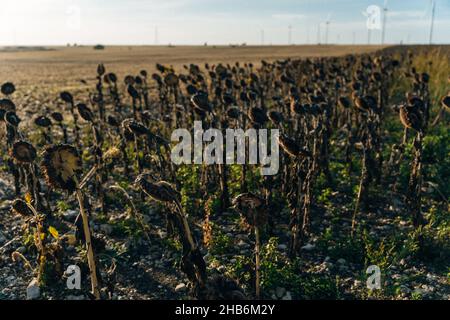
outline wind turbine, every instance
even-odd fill
[[[288,44],[291,45],[292,37],[292,25],[289,25],[288,28]]]
[[[386,22],[387,21],[388,7],[387,9],[388,0],[386,0],[384,1],[383,12],[383,18],[382,35],[382,45],[384,45],[385,41]]]
[[[327,46],[328,42],[328,37],[329,27],[331,15],[329,12],[327,19],[325,23],[326,24],[325,37],[325,43]]]
[[[434,26],[435,12],[436,2],[433,0],[431,0],[432,11],[431,14],[431,21],[430,30],[429,43],[431,46],[432,42],[433,32]]]
[[[318,25],[317,40],[318,45],[322,44],[321,43],[321,24],[319,21]]]

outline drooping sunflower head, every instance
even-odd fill
[[[80,103],[76,105],[79,115],[80,113],[81,118],[88,122],[93,122],[94,120],[94,115],[90,108],[85,104],[84,103]]]
[[[267,223],[268,219],[268,215],[264,201],[261,197],[251,193],[244,193],[237,196],[233,199],[233,205],[234,209],[240,213],[246,224],[255,227],[255,226],[259,227],[263,226]]]
[[[179,198],[179,194],[173,187],[170,183],[163,181],[156,182],[151,181],[151,177],[147,174],[141,174],[136,178],[135,184],[141,188],[143,192],[152,198],[158,201],[166,202],[170,202],[175,200]]]
[[[29,217],[33,216],[33,213],[31,209],[30,209],[25,201],[21,199],[15,199],[12,204],[11,207],[12,212],[18,215],[25,217]]]
[[[126,119],[122,121],[122,125],[123,129],[126,129],[137,136],[145,135],[150,133],[149,129],[140,123],[130,118],[131,119]]]
[[[178,84],[179,80],[178,76],[173,73],[169,73],[165,76],[164,81],[168,86],[176,86]]]
[[[50,146],[45,149],[43,154],[42,167],[47,183],[54,187],[70,191],[74,191],[77,186],[77,178],[82,172],[82,160],[76,148],[69,145],[62,144],[58,145]]]
[[[3,109],[7,111],[11,111],[15,112],[16,110],[16,106],[12,100],[4,98],[6,99],[0,99],[0,109]]]
[[[19,163],[32,163],[36,158],[37,153],[36,150],[33,145],[25,141],[18,141],[13,144],[13,146],[10,151],[11,156]]]
[[[63,115],[59,112],[54,112],[52,113],[51,114],[51,118],[55,121],[59,123],[61,123],[64,119]]]
[[[47,128],[51,126],[51,121],[48,117],[44,116],[39,116],[34,119],[34,123],[38,126],[43,128]]]
[[[443,97],[441,102],[445,109],[450,110],[450,91],[447,96]]]
[[[72,94],[66,91],[60,93],[60,97],[63,101],[67,103],[71,103],[72,105],[73,101],[73,97]]]

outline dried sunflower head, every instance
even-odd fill
[[[107,73],[109,74],[105,75],[105,81],[109,83],[109,82],[114,83],[118,82],[117,81],[117,77],[116,74],[112,73]]]
[[[281,124],[284,120],[284,119],[283,115],[279,112],[275,111],[270,111],[268,115],[269,119],[276,125],[277,125]]]
[[[202,91],[198,91],[195,95],[192,96],[191,101],[194,105],[197,108],[203,111],[210,112],[211,110],[211,106],[209,102],[208,95],[208,94]]]
[[[135,77],[131,75],[127,75],[126,77],[125,75],[124,82],[127,85],[134,85],[135,81]]]
[[[115,127],[119,127],[120,125],[119,121],[116,117],[112,115],[108,115],[107,121],[110,126]]]
[[[249,115],[252,122],[256,123],[262,126],[263,125],[269,120],[265,111],[262,109],[258,107],[254,107],[250,110],[250,114]]]
[[[9,99],[0,99],[0,108],[5,110],[8,111],[14,111],[16,110],[16,106],[15,106],[14,102]]]
[[[15,92],[15,88],[14,84],[10,82],[5,82],[1,87],[1,92],[6,95],[9,95]]]
[[[232,107],[228,108],[227,112],[227,116],[232,119],[239,119],[239,117],[241,113],[238,107],[234,106],[236,107]]]
[[[441,99],[443,100],[441,101],[443,106],[448,110],[450,110],[450,91],[449,94]]]
[[[12,204],[11,207],[12,212],[18,215],[25,217],[29,217],[33,216],[33,213],[31,209],[30,209],[25,201],[21,199],[15,199]]]
[[[158,201],[166,202],[170,202],[179,199],[179,193],[175,190],[171,184],[165,181],[153,182],[148,179],[152,178],[147,174],[142,174],[137,177],[135,182],[142,190],[145,193],[152,198]]]
[[[87,105],[83,103],[80,103],[76,105],[78,112],[82,118],[86,121],[91,122],[93,122],[94,118],[94,116],[91,110]]]
[[[82,171],[82,160],[76,148],[69,145],[62,144],[47,147],[44,151],[43,155],[42,168],[48,184],[57,188],[70,191],[74,191],[77,186],[77,175],[80,175]]]
[[[134,99],[138,99],[139,97],[139,93],[135,88],[133,85],[128,85],[128,89],[127,90],[130,96]]]
[[[164,81],[168,86],[174,86],[178,85],[179,80],[178,76],[173,73],[169,73],[165,76]]]
[[[65,91],[60,93],[60,97],[64,102],[69,103],[73,103],[73,97],[71,93]]]
[[[153,74],[152,75],[152,79],[155,80],[158,84],[159,85],[163,84],[162,83],[162,80],[160,75],[156,73],[155,73]]]
[[[311,153],[307,150],[303,148],[301,148],[299,144],[294,140],[293,139],[286,136],[287,135],[280,134],[278,140],[281,147],[286,153],[293,157],[300,157],[298,156],[310,157]]]
[[[190,84],[187,87],[186,85],[186,90],[189,95],[193,95],[197,93],[198,91],[198,90],[194,85]]]
[[[233,206],[243,217],[248,225],[260,227],[266,224],[268,220],[268,214],[265,205],[264,200],[258,196],[251,193],[244,193],[239,195],[233,199]]]
[[[338,102],[339,106],[346,109],[350,107],[351,103],[350,99],[349,98],[345,96],[341,96],[340,98],[339,96]]]
[[[37,154],[36,150],[30,143],[23,141],[18,141],[13,144],[12,150],[11,148],[10,152],[11,156],[19,163],[32,163],[36,158],[36,154]]]
[[[407,128],[411,128],[419,132],[422,130],[423,119],[421,114],[417,107],[413,106],[405,105],[401,105],[399,111],[400,120],[405,127]]]
[[[122,123],[122,127],[125,129],[127,129],[134,134],[138,136],[143,135],[149,134],[150,132],[148,128],[132,119],[125,119]]]
[[[39,116],[34,119],[34,122],[37,126],[45,128],[50,127],[52,123],[51,124],[51,120],[48,117],[44,116]]]
[[[64,119],[62,114],[58,112],[54,112],[50,114],[52,115],[51,116],[54,121],[58,122],[62,122]]]

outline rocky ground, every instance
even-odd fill
[[[92,219],[92,228],[96,237],[104,241],[104,249],[99,256],[104,284],[113,283],[115,288],[110,293],[112,299],[189,299],[188,290],[188,281],[178,269],[179,251],[167,233],[163,220],[156,210],[147,210],[143,212],[144,221],[150,228],[148,241],[144,236],[137,239],[117,235],[117,222],[128,219],[123,213],[113,212],[106,218]],[[392,296],[368,294],[362,266],[347,259],[333,255],[333,247],[323,249],[323,240],[314,236],[302,248],[302,269],[297,271],[314,276],[325,276],[338,279],[337,284],[338,299],[376,298],[387,299],[450,299],[450,294],[448,277],[440,271],[436,271],[428,265],[415,264],[407,259],[403,259],[387,267],[382,278],[382,286],[395,286],[396,290]],[[89,282],[83,277],[82,290],[68,290],[65,286],[65,279],[57,281],[50,286],[41,288],[33,282],[34,275],[24,267],[24,263],[12,261],[11,255],[15,250],[21,253],[35,266],[35,253],[31,247],[24,245],[22,234],[23,219],[10,212],[10,205],[13,198],[13,192],[8,186],[12,185],[7,176],[0,178],[0,279],[0,299],[88,299]],[[226,213],[211,218],[215,228],[220,228],[217,232],[230,242],[222,245],[228,247],[212,254],[205,251],[205,259],[210,267],[228,275],[238,262],[240,257],[251,257],[254,243],[251,234],[243,230],[235,213]],[[398,208],[390,206],[391,215],[369,214],[367,218],[373,223],[372,232],[380,234],[395,232],[395,225],[406,232],[410,227],[408,222],[398,218]],[[276,248],[278,259],[285,259],[287,255],[287,225],[279,224],[274,235],[278,239]],[[282,286],[274,286],[264,294],[268,298],[289,300],[309,297],[299,297],[289,288]],[[66,247],[65,267],[71,264],[83,265],[77,248],[70,245]],[[77,210],[69,209],[60,214],[62,225],[58,228],[70,230],[77,215]],[[322,223],[312,223],[324,229],[331,226],[334,216],[324,209],[321,219]],[[345,218],[341,220],[343,230],[350,227],[350,219]],[[109,278],[108,271],[112,269],[113,261],[116,266],[113,279]],[[240,283],[249,294],[250,288],[247,283]],[[194,228],[199,239],[201,235],[201,228]]]

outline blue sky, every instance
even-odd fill
[[[62,45],[68,43],[93,44],[97,43],[114,44],[171,44],[227,44],[234,43],[265,44],[287,44],[289,37],[288,25],[292,27],[291,42],[296,44],[325,42],[326,34],[326,23],[329,19],[328,43],[368,43],[367,19],[363,14],[370,5],[384,6],[385,0],[15,0],[2,3],[0,14],[0,45]],[[387,0],[388,10],[386,32],[386,43],[428,43],[431,15],[431,0]],[[436,10],[433,43],[450,43],[450,0],[436,0]],[[381,30],[373,30],[370,37],[373,44],[381,42]],[[155,40],[156,28],[158,36]]]

